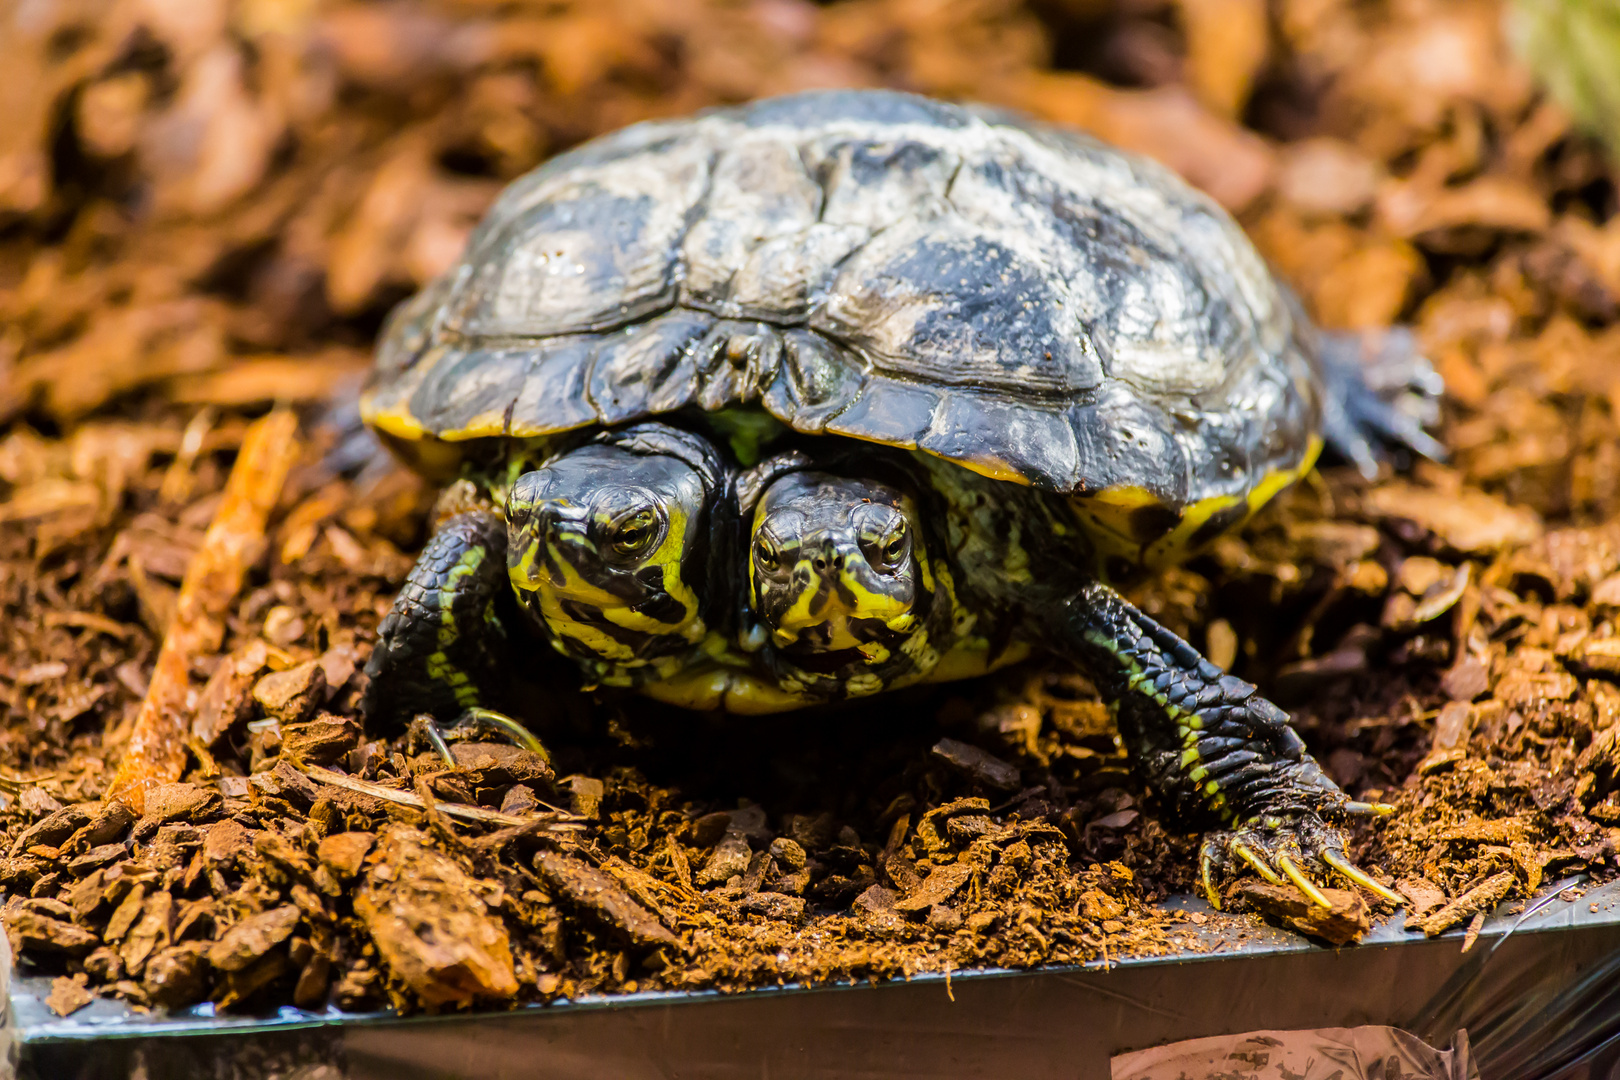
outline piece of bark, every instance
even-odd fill
[[[498,787],[516,783],[550,783],[554,776],[553,770],[545,760],[528,750],[508,743],[455,743],[450,748],[459,770],[467,770],[461,777],[474,787]]]
[[[310,861],[303,851],[279,833],[272,830],[263,830],[254,837],[254,849],[257,854],[295,880],[308,880],[314,868]]]
[[[331,974],[331,961],[326,955],[318,953],[310,958],[300,973],[292,994],[293,1002],[298,1007],[308,1009],[317,1009],[325,1005]]]
[[[347,832],[330,835],[322,839],[317,848],[317,856],[321,864],[327,867],[342,880],[350,880],[358,875],[366,856],[375,844],[376,838],[373,834],[364,832]]]
[[[206,859],[222,868],[228,868],[236,864],[239,859],[253,850],[253,833],[235,819],[227,819],[208,826],[205,836],[202,851]]]
[[[251,786],[267,795],[282,799],[303,811],[308,811],[319,796],[319,788],[310,778],[284,758],[269,770],[253,774],[250,780]]]
[[[265,675],[253,685],[252,695],[267,715],[276,719],[285,725],[301,724],[312,716],[316,708],[325,701],[327,688],[324,672],[318,661],[311,660],[286,670]]]
[[[75,858],[68,863],[68,870],[77,877],[81,877],[128,856],[129,852],[124,844],[114,843],[93,848],[84,854]]]
[[[160,889],[147,897],[139,919],[126,936],[119,950],[125,971],[131,977],[138,977],[148,959],[154,952],[170,943],[174,909],[173,894]]]
[[[1503,871],[1475,886],[1416,924],[1427,936],[1435,936],[1477,914],[1486,912],[1508,897],[1517,879],[1511,871]]]
[[[118,942],[126,935],[139,917],[143,908],[148,889],[146,884],[139,883],[126,893],[110,918],[103,932],[104,939],[108,942]]]
[[[191,723],[191,733],[205,746],[211,747],[252,713],[252,689],[269,657],[264,643],[256,640],[248,646],[238,650],[225,658],[218,664],[199,697],[195,714]]]
[[[181,1008],[198,1002],[207,997],[209,989],[208,963],[205,955],[209,945],[201,942],[190,942],[168,947],[154,954],[146,963],[142,985],[151,1004],[165,1008]]]
[[[945,737],[933,746],[931,754],[971,779],[1006,792],[1021,787],[1021,775],[1016,767],[975,746]]]
[[[27,910],[15,910],[7,913],[4,920],[15,951],[52,951],[78,955],[87,954],[100,944],[100,939],[94,934],[71,923]]]
[[[873,914],[891,911],[895,906],[898,894],[893,890],[874,883],[854,899],[853,906]]]
[[[570,794],[570,811],[585,819],[594,819],[598,813],[605,789],[605,785],[600,779],[577,775],[567,778],[566,785]],[[724,824],[720,826],[723,832]]]
[[[746,836],[734,829],[727,831],[722,840],[717,844],[702,868],[696,875],[696,883],[700,886],[723,884],[732,877],[744,873],[752,858],[751,850]]]
[[[145,812],[136,830],[149,832],[159,825],[172,821],[199,822],[216,815],[222,805],[222,799],[217,790],[190,783],[169,783],[148,787],[145,792]]]
[[[74,913],[73,917],[76,922],[87,922],[95,912],[99,910],[105,899],[106,881],[106,874],[104,870],[98,869],[93,871],[76,883],[68,893],[66,901]]]
[[[894,904],[894,910],[903,914],[924,912],[936,905],[946,903],[972,876],[974,869],[973,865],[957,862],[934,868],[915,891]]]
[[[186,759],[185,743],[189,730],[187,711],[192,657],[217,652],[225,636],[224,614],[241,587],[247,570],[263,551],[268,518],[279,497],[289,470],[300,450],[294,413],[278,409],[250,425],[212,522],[183,579],[176,606],[126,749],[110,783],[108,797],[122,800],[138,813],[143,813],[148,789],[180,779]]]
[[[802,898],[775,892],[758,892],[746,897],[737,904],[738,910],[750,914],[758,915],[791,923],[797,923],[802,920],[806,907],[806,901]]]
[[[23,831],[13,843],[9,854],[14,858],[26,852],[29,848],[42,845],[54,847],[64,842],[92,819],[91,811],[83,805],[70,805],[50,814]]]
[[[93,1001],[95,996],[86,987],[86,976],[81,974],[75,977],[59,977],[53,980],[51,991],[45,1000],[46,1005],[58,1016],[65,1017]]]
[[[290,937],[302,917],[300,910],[294,905],[283,905],[244,919],[232,925],[209,949],[208,960],[213,967],[226,972],[242,971],[256,962],[273,948]]]
[[[1344,945],[1358,940],[1369,931],[1371,926],[1365,903],[1359,892],[1327,888],[1320,889],[1333,906],[1325,909],[1292,885],[1278,886],[1256,881],[1244,881],[1240,889],[1240,896],[1263,913],[1304,934],[1322,939],[1334,945]]]
[[[231,1009],[286,973],[290,965],[285,951],[277,949],[264,955],[244,969],[226,973],[223,983],[223,991],[216,1001],[221,1009]]]
[[[352,719],[324,714],[307,723],[287,725],[282,728],[282,753],[284,760],[296,764],[329,765],[337,761],[358,745],[361,735],[360,727]]]
[[[392,826],[382,834],[378,852],[353,905],[393,976],[405,984],[427,1006],[471,1003],[480,1000],[510,1000],[519,990],[508,934],[499,918],[491,913],[477,893],[477,884],[453,859],[427,846],[424,834],[406,826]]]
[[[64,850],[82,852],[123,838],[126,830],[136,821],[136,815],[123,803],[117,800],[105,800],[96,809],[93,817],[73,834],[63,845]]]
[[[534,812],[539,808],[540,804],[532,789],[526,785],[514,784],[504,794],[500,809],[500,813],[519,816]]]
[[[575,858],[553,851],[542,851],[535,854],[534,865],[543,880],[574,905],[642,945],[678,945],[678,939],[609,875]]]
[[[18,794],[17,805],[19,809],[37,820],[62,809],[62,804],[38,787],[26,787]]]
[[[1444,891],[1439,887],[1426,879],[1413,877],[1402,879],[1396,882],[1394,887],[1407,901],[1407,918],[1412,919],[1420,919],[1445,905],[1446,899]]]

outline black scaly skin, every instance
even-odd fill
[[[1254,685],[1222,672],[1187,643],[1130,604],[1105,584],[1093,581],[1082,585],[1050,624],[1061,630],[1052,648],[1081,664],[1115,708],[1120,731],[1139,771],[1185,825],[1206,828],[1199,859],[1202,888],[1213,907],[1222,906],[1217,885],[1243,862],[1277,885],[1289,878],[1319,903],[1328,903],[1303,871],[1346,877],[1394,904],[1402,898],[1348,862],[1338,824],[1350,816],[1383,813],[1389,809],[1349,799],[1310,756],[1282,710],[1260,695]]]
[[[448,518],[432,535],[379,628],[378,642],[365,668],[370,680],[361,706],[369,721],[398,725],[423,712],[447,722],[471,707],[500,708],[499,689],[507,684],[507,638],[497,607],[503,595],[510,592],[506,563],[506,523],[491,510],[471,510]]]
[[[1223,672],[1182,639],[1133,606],[1106,585],[1093,582],[1082,587],[1068,606],[1062,621],[1073,656],[1092,677],[1107,700],[1117,703],[1118,725],[1142,775],[1189,826],[1235,827],[1268,817],[1307,815],[1341,817],[1348,798],[1321,770],[1289,723],[1287,714],[1259,694],[1255,686]]]

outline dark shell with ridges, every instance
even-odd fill
[[[712,410],[757,404],[794,429],[920,449],[979,472],[1066,494],[1137,488],[1174,513],[1212,495],[1246,496],[1266,476],[1299,468],[1319,424],[1319,382],[1306,326],[1239,228],[1222,210],[1163,168],[1093,141],[997,113],[882,91],[817,92],[631,127],[562,155],[510,185],[474,235],[462,260],[392,317],[362,407],[366,420],[400,442],[532,438],[696,407]]]

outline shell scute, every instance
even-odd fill
[[[530,372],[528,350],[487,346],[445,356],[428,373],[411,398],[411,412],[423,426],[441,438],[457,441],[506,433],[506,420]]]
[[[733,282],[756,250],[768,242],[802,236],[818,219],[822,203],[822,189],[808,174],[795,147],[779,139],[758,136],[724,147],[715,163],[708,198],[709,205],[724,208],[724,212],[701,214],[686,233],[681,253],[683,269],[680,303],[728,316],[742,313],[732,301]]]
[[[793,129],[814,129],[831,126],[869,127],[877,125],[915,125],[949,130],[964,128],[973,122],[971,114],[961,107],[909,94],[846,90],[832,90],[791,95],[758,101],[734,110],[716,110],[704,115],[729,114],[748,127],[781,127]]]
[[[890,446],[913,448],[928,429],[945,391],[942,387],[882,377],[874,377],[869,379],[860,397],[826,423],[824,429],[828,434],[845,435],[877,442]]]
[[[528,368],[515,397],[508,419],[506,434],[516,437],[537,437],[576,429],[597,422],[599,415],[587,390],[588,378],[597,354],[598,339],[593,336],[578,335],[554,339],[520,350],[526,357]]]
[[[697,352],[716,320],[705,313],[674,308],[650,320],[598,339],[590,369],[588,392],[597,420],[606,425],[614,425],[679,408],[691,400],[699,382]]]
[[[901,222],[928,218],[945,211],[948,187],[960,164],[960,156],[947,148],[908,138],[873,140],[836,136],[811,142],[803,151],[826,194],[820,220],[828,224],[858,226],[875,232]]]
[[[810,326],[871,359],[875,369],[907,378],[948,385],[999,389],[1022,396],[1073,394],[1092,390],[1102,382],[1103,371],[1063,290],[1015,239],[972,226],[954,215],[933,221],[910,221],[881,233],[847,260],[825,298],[811,314]]]
[[[918,439],[918,448],[942,458],[972,464],[976,471],[1025,484],[1030,483],[1030,472],[1053,477],[1073,478],[1081,472],[1080,448],[1067,415],[1044,406],[1004,395],[974,392],[946,394],[926,430]],[[996,451],[1005,444],[1022,448],[1026,458],[1016,463]],[[1033,469],[1024,465],[1023,460],[1035,463]]]
[[[642,153],[596,169],[558,175],[532,193],[532,202],[470,250],[466,263],[474,269],[451,302],[450,329],[468,337],[553,336],[614,328],[673,306],[676,292],[675,270],[689,217],[708,187],[710,156],[705,145],[690,142],[658,154]]]
[[[825,431],[828,423],[861,397],[867,382],[866,373],[845,351],[819,334],[801,328],[783,331],[783,353],[781,374],[765,391],[762,402],[768,411],[801,433],[814,434]]]

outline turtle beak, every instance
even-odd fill
[[[807,545],[808,555],[802,562],[808,565],[810,573],[818,580],[828,585],[835,585],[843,574],[851,557],[860,558],[858,549],[848,551],[848,546],[839,544],[836,538],[827,536],[818,544]]]
[[[779,647],[799,641],[818,639],[822,648],[840,649],[857,647],[870,635],[851,625],[857,620],[878,620],[893,630],[910,626],[910,586],[882,575],[870,564],[855,537],[845,529],[808,538],[793,569],[794,602],[779,617],[774,638]]]

